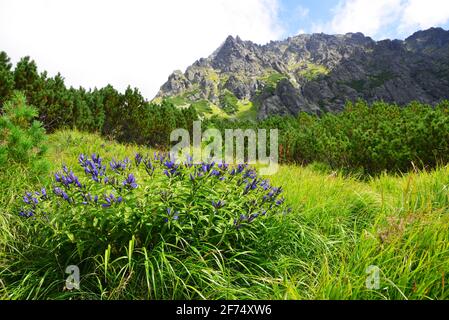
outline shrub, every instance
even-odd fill
[[[7,161],[26,165],[31,164],[35,166],[41,166],[45,161],[41,159],[46,150],[45,140],[46,141],[45,131],[42,127],[41,123],[33,119],[38,116],[37,111],[34,107],[27,105],[26,100],[23,94],[19,92],[15,92],[10,100],[4,103],[4,112],[0,119],[0,166],[5,166]]]
[[[193,276],[184,264],[190,259],[205,261],[219,259],[237,269],[248,268],[238,255],[248,255],[260,237],[270,226],[276,225],[289,212],[281,195],[283,189],[271,186],[267,180],[260,179],[254,170],[243,164],[232,166],[212,162],[193,165],[190,158],[179,164],[163,154],[155,154],[151,157],[136,154],[132,161],[127,158],[120,161],[114,159],[107,165],[101,157],[94,154],[89,158],[80,154],[79,163],[84,175],[80,176],[80,170],[65,167],[55,173],[52,185],[24,195],[23,202],[18,209],[20,216],[25,219],[26,241],[22,244],[23,266],[17,270],[30,268],[26,264],[27,259],[34,259],[33,267],[46,266],[38,272],[47,272],[49,264],[57,270],[59,266],[78,265],[85,277],[82,281],[90,291],[100,295],[98,285],[111,293],[125,282],[136,286],[143,297],[173,297],[175,291],[184,297],[194,292],[193,287],[201,273]],[[167,278],[171,273],[163,269],[168,257],[172,258],[170,266],[173,278],[165,281],[155,270],[163,272]],[[62,276],[53,278],[54,283],[45,283],[51,287],[55,283],[61,287]],[[176,291],[173,282],[185,289]],[[123,297],[117,292],[115,297]]]

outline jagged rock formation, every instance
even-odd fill
[[[185,104],[199,101],[220,107],[232,114],[238,106],[232,106],[242,100],[252,104],[257,113],[257,118],[264,118],[271,114],[294,115],[301,111],[316,113],[341,110],[347,100],[354,101],[360,98],[370,101],[381,100],[403,104],[414,100],[432,104],[449,97],[449,32],[439,28],[432,28],[427,30],[417,32],[403,41],[399,40],[374,41],[360,33],[348,33],[344,35],[306,34],[295,36],[282,41],[273,41],[265,45],[259,45],[230,36],[211,56],[198,60],[183,73],[179,71],[174,72],[160,90],[156,98],[169,97],[178,97]]]

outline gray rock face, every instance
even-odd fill
[[[208,58],[197,61],[182,74],[178,71],[173,73],[161,88],[158,97],[182,95],[188,93],[192,100],[206,99],[214,103],[225,89],[240,99],[252,100],[258,109],[258,118],[262,119],[272,114],[287,115],[295,115],[302,111],[311,113],[334,112],[342,110],[346,101],[354,101],[361,98],[371,102],[377,100],[405,104],[415,100],[426,103],[433,104],[443,99],[449,99],[449,32],[439,28],[432,28],[424,31],[418,31],[403,41],[399,40],[385,40],[376,42],[360,33],[350,33],[343,35],[330,35],[322,34],[300,35],[281,41],[273,41],[263,46],[229,36],[223,44]]]

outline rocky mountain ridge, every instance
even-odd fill
[[[403,104],[416,100],[425,103],[433,104],[443,99],[449,99],[449,32],[439,28],[432,28],[424,31],[419,31],[404,40],[388,40],[376,41],[359,33],[348,33],[343,35],[303,34],[280,41],[273,41],[264,45],[260,45],[229,36],[221,46],[207,58],[199,59],[184,72],[176,71],[170,76],[157,95],[155,100],[164,98],[171,99],[177,105],[196,105],[201,112],[212,114],[219,112],[228,115],[239,114],[239,109],[246,108],[246,114],[262,119],[274,114],[285,115],[295,115],[302,111],[311,113],[332,112],[342,110],[347,100],[354,101],[360,98],[370,101],[381,100]]]

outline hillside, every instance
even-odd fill
[[[401,176],[383,176],[362,181],[354,177],[331,173],[318,166],[301,167],[284,165],[270,180],[284,188],[286,200],[294,210],[271,227],[257,223],[257,240],[244,238],[244,248],[236,247],[230,253],[211,247],[206,240],[199,246],[182,247],[182,242],[176,246],[169,243],[147,250],[141,242],[125,236],[110,242],[113,250],[104,250],[100,243],[114,233],[126,235],[127,229],[106,228],[90,233],[97,226],[88,219],[77,236],[63,233],[79,217],[90,216],[81,214],[77,210],[108,220],[115,216],[119,224],[126,224],[133,229],[138,226],[138,220],[130,219],[132,198],[114,208],[101,208],[94,212],[93,206],[71,205],[67,211],[51,209],[52,220],[59,216],[63,219],[50,235],[45,232],[47,224],[31,219],[25,219],[17,214],[17,204],[21,203],[25,191],[38,190],[44,184],[50,192],[53,174],[48,173],[39,178],[26,166],[11,163],[7,170],[0,169],[0,205],[5,209],[0,217],[0,299],[357,299],[448,299],[447,281],[449,252],[448,214],[449,202],[447,191],[449,168],[443,167],[431,172],[414,172]],[[133,157],[135,151],[152,154],[153,150],[106,140],[97,135],[71,131],[60,131],[48,137],[48,154],[44,157],[51,163],[51,172],[58,170],[64,163],[83,179],[78,160],[79,155],[97,153],[107,160]],[[63,291],[66,264],[79,264],[81,268],[81,290]],[[366,288],[367,267],[376,265],[381,271],[380,290]],[[142,177],[138,177],[138,192],[148,192]],[[188,225],[173,230],[187,232]],[[144,229],[135,232],[138,240]],[[196,197],[195,203],[202,201]]]
[[[433,28],[423,31],[419,31],[404,40],[388,40],[376,41],[359,33],[348,33],[343,35],[303,34],[283,40],[261,45],[230,36],[225,41],[213,54],[206,58],[199,59],[184,72],[175,71],[162,86],[154,101],[158,102],[164,97],[180,107],[192,105],[200,112],[208,116],[216,114],[226,117],[235,117],[243,119],[265,118],[271,115],[295,115],[302,111],[310,113],[333,112],[342,110],[346,101],[354,101],[361,98],[369,102],[381,100],[402,105],[415,100],[425,103],[434,104],[443,99],[449,98],[449,32],[439,28]]]

